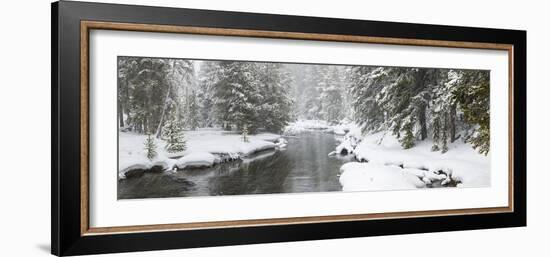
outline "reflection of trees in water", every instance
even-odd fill
[[[118,199],[150,198],[173,197],[186,196],[188,192],[194,189],[195,184],[187,179],[170,174],[164,173],[145,173],[141,176],[118,181]]]
[[[285,180],[293,168],[293,161],[286,155],[277,152],[274,154],[258,160],[251,161],[243,161],[236,167],[232,165],[221,165],[217,175],[212,177],[209,181],[208,185],[211,195],[238,195],[247,194],[270,193],[276,193],[285,192]]]

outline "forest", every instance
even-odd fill
[[[120,131],[137,133],[162,138],[164,134],[179,133],[205,128],[215,128],[247,134],[263,132],[282,133],[289,123],[298,120],[322,120],[334,125],[344,122],[354,122],[365,135],[382,131],[396,137],[404,149],[412,148],[419,142],[429,139],[432,144],[431,151],[448,152],[448,144],[459,140],[469,144],[480,153],[487,154],[490,149],[490,103],[489,99],[490,73],[485,70],[331,65],[178,59],[139,57],[118,57],[118,120]]]

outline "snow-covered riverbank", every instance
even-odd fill
[[[268,133],[264,133],[248,136],[248,142],[243,142],[242,135],[220,130],[210,129],[190,131],[185,132],[186,146],[186,151],[175,153],[168,153],[165,149],[166,142],[162,140],[155,139],[157,155],[153,160],[149,160],[146,156],[146,151],[143,144],[148,136],[129,132],[119,132],[119,178],[125,178],[127,172],[133,170],[148,170],[156,166],[164,170],[192,168],[209,167],[221,161],[236,160],[264,150],[274,150],[280,148],[284,148],[285,142],[280,135]]]
[[[449,150],[445,153],[431,151],[432,143],[429,139],[418,143],[412,149],[403,149],[395,136],[388,133],[377,133],[362,137],[348,133],[340,145],[336,147],[336,153],[349,153],[355,156],[356,162],[346,164],[341,167],[342,174],[340,180],[344,191],[371,190],[388,190],[429,187],[436,183],[443,185],[451,183],[461,187],[483,187],[490,186],[490,155],[481,155],[469,145],[458,140],[449,145]]]
[[[342,136],[352,129],[356,128],[353,123],[347,122],[343,122],[337,125],[332,125],[325,121],[321,120],[300,120],[293,122],[289,123],[285,128],[284,133],[286,135],[297,135],[301,133],[310,132],[322,132],[331,133]]]

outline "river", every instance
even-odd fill
[[[262,152],[240,161],[219,164],[210,168],[183,170],[175,172],[146,172],[142,176],[119,180],[118,185],[118,199],[174,197],[197,196],[234,195],[286,193],[342,191],[338,176],[341,165],[351,160],[351,157],[329,157],[328,154],[333,151],[337,143],[334,135],[320,132],[313,132],[287,138],[288,144],[285,150]]]

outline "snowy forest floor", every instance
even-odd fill
[[[143,146],[148,136],[130,132],[119,132],[119,170],[118,174],[120,179],[125,178],[128,172],[134,170],[148,170],[158,166],[161,170],[169,171],[175,169],[210,167],[219,162],[235,160],[248,156],[254,153],[266,150],[270,150],[281,149],[285,147],[285,142],[280,135],[268,133],[264,133],[248,136],[248,142],[243,141],[242,135],[217,129],[200,129],[198,130],[185,132],[186,150],[181,152],[173,153],[168,153],[165,149],[166,141],[159,139],[155,139],[157,156],[150,161],[146,156],[146,151]]]

